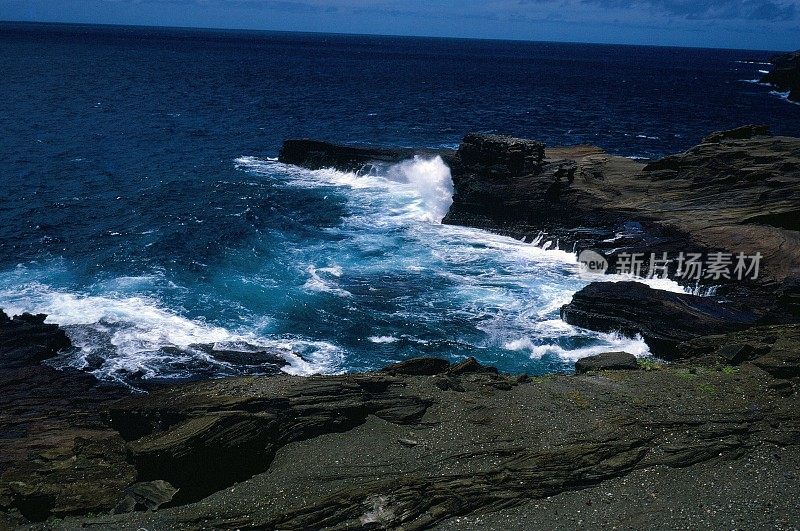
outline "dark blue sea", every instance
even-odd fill
[[[360,176],[328,170],[308,171],[275,161],[283,138],[309,137],[347,143],[399,146],[455,147],[468,131],[497,132],[539,139],[550,145],[593,143],[619,155],[648,158],[687,149],[709,132],[749,123],[768,123],[776,133],[800,135],[800,108],[756,81],[770,52],[361,36],[25,24],[0,24],[0,306],[11,313],[42,312],[66,328],[77,348],[55,361],[133,385],[146,380],[211,377],[268,371],[266,350],[280,349],[291,374],[368,370],[416,355],[477,358],[507,371],[537,373],[569,371],[575,358],[612,348],[647,355],[642,340],[584,331],[560,322],[557,309],[588,281],[579,276],[574,256],[542,237],[543,248],[476,230],[439,224],[451,202],[450,171],[440,158],[408,160],[378,175]]]

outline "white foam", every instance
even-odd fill
[[[527,351],[531,358],[538,360],[548,356],[553,356],[565,361],[574,361],[589,356],[612,351],[622,351],[630,353],[637,357],[643,357],[650,354],[649,349],[640,336],[629,338],[614,334],[598,334],[599,343],[586,348],[566,349],[556,344],[537,344],[527,336],[509,342],[504,345],[506,349],[516,351]]]
[[[452,203],[453,186],[450,170],[439,155],[429,158],[418,156],[402,162],[384,167],[373,167],[369,173],[343,172],[333,169],[308,170],[295,166],[282,164],[273,160],[247,156],[235,159],[236,168],[272,175],[276,170],[289,178],[288,183],[297,186],[315,187],[326,186],[340,186],[362,191],[373,190],[387,192],[398,200],[392,211],[387,213],[439,224],[447,213]],[[379,195],[361,197],[366,201],[386,202],[386,197]]]
[[[590,282],[621,282],[626,281],[631,282],[637,282],[645,284],[652,288],[677,293],[682,293],[697,294],[699,290],[695,287],[683,286],[671,279],[665,278],[648,278],[636,276],[629,274],[620,275],[616,274],[608,274],[610,275],[582,273],[582,278]]]
[[[124,375],[118,373],[142,373],[145,378],[157,376],[176,377],[190,375],[171,371],[170,366],[189,365],[197,361],[225,366],[191,345],[214,345],[215,349],[241,350],[242,344],[257,348],[280,349],[289,365],[283,369],[291,374],[307,374],[336,371],[342,356],[341,352],[330,344],[299,339],[268,338],[249,331],[233,331],[195,319],[189,319],[163,307],[154,299],[142,296],[87,295],[55,290],[43,284],[31,282],[19,288],[0,291],[0,305],[9,314],[14,315],[26,312],[47,314],[47,321],[64,326],[74,345],[81,349],[65,363],[81,368],[86,366],[90,355],[104,348],[113,348],[113,352],[103,352],[104,366],[94,371],[97,376],[118,379]],[[166,355],[162,349],[169,347],[174,348]],[[124,276],[120,282],[125,285],[129,282]]]
[[[377,344],[387,344],[394,343],[400,341],[400,339],[396,337],[392,336],[371,336],[367,339],[370,341]]]
[[[415,203],[421,214],[420,219],[437,223],[441,222],[452,204],[453,185],[450,169],[440,156],[429,158],[415,156],[413,160],[403,161],[388,168],[387,179],[408,185],[418,195],[418,199]]]
[[[325,275],[336,278],[342,277],[342,267],[336,266],[317,269],[315,266],[307,266],[306,271],[310,276],[303,286],[304,290],[311,291],[335,294],[341,297],[352,297],[352,293],[338,287],[331,281],[322,278],[319,273],[327,274]]]
[[[791,104],[798,105],[800,105],[800,102],[793,101],[789,99],[790,92],[771,91],[770,94],[774,96],[778,96],[779,97],[785,101]]]

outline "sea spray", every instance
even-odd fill
[[[407,184],[420,196],[417,203],[421,213],[420,219],[438,223],[444,218],[453,202],[453,184],[450,169],[439,155],[428,159],[416,155],[412,160],[407,160],[389,167],[387,174],[387,179]]]

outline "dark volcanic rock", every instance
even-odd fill
[[[771,59],[773,66],[772,70],[763,76],[761,82],[770,84],[781,91],[790,92],[789,97],[790,100],[800,102],[800,51],[797,51],[777,56]]]
[[[56,325],[44,323],[46,316],[42,314],[38,315],[24,314],[10,318],[0,309],[0,371],[34,365],[54,356],[60,351],[72,347],[71,343],[65,332]]]
[[[136,510],[157,510],[163,505],[168,504],[173,498],[178,490],[167,482],[162,480],[147,482],[142,482],[132,485],[125,490],[125,497],[114,510],[118,513],[128,512]]]
[[[712,133],[704,138],[702,143],[719,143],[725,140],[742,140],[762,136],[771,136],[771,134],[768,126],[764,125],[746,125],[730,130]]]
[[[540,171],[544,155],[544,145],[539,142],[505,136],[473,133],[465,136],[456,154],[454,165],[459,174],[477,174],[493,179],[504,179],[536,174]]]
[[[590,371],[609,370],[635,370],[639,368],[638,362],[635,356],[626,352],[608,352],[579,359],[575,364],[575,369],[577,374],[582,374]]]
[[[132,441],[128,446],[129,455],[142,481],[164,480],[179,489],[174,498],[179,503],[194,501],[267,469],[278,450],[285,445],[327,433],[351,430],[372,415],[397,425],[417,423],[432,402],[427,398],[404,394],[402,382],[386,375],[353,375],[338,377],[280,379],[276,378],[247,378],[207,382],[158,390],[145,398],[133,398],[111,407],[112,425],[127,440]]]
[[[605,332],[620,332],[629,336],[640,334],[655,355],[668,359],[680,358],[680,353],[674,348],[680,343],[700,336],[730,332],[742,329],[754,324],[756,320],[755,314],[723,305],[710,298],[653,289],[644,284],[636,282],[594,282],[574,295],[572,302],[562,307],[561,316],[568,323],[593,330]]]
[[[414,358],[388,366],[382,370],[382,372],[411,375],[435,375],[447,371],[451,364],[446,360],[439,358],[434,358],[426,357],[424,358]]]
[[[262,368],[267,372],[279,372],[280,368],[287,366],[288,362],[284,356],[288,352],[277,348],[267,349],[257,348],[253,347],[240,350],[228,349],[219,349],[213,344],[194,344],[189,347],[206,353],[216,359],[224,362],[239,366],[253,366]]]
[[[788,325],[764,326],[752,327],[742,331],[721,335],[711,335],[700,337],[679,345],[677,349],[683,358],[694,358],[712,363],[722,363],[726,365],[739,365],[746,362],[750,362],[776,377],[785,378],[800,376],[800,324]]]
[[[443,376],[369,374],[317,377],[238,378],[184,385],[120,402],[113,407],[114,423],[127,438],[129,453],[142,482],[172,476],[183,489],[156,512],[138,512],[65,520],[67,528],[86,524],[106,528],[254,528],[277,529],[373,528],[430,529],[444,519],[503,510],[569,490],[581,489],[640,470],[690,467],[705,462],[737,467],[734,459],[764,447],[772,450],[800,443],[800,424],[791,382],[779,381],[747,362],[734,373],[697,366],[691,373],[684,367],[670,364],[654,371],[620,371],[611,378],[549,377],[530,385],[516,385],[515,377],[475,372],[458,375],[460,392],[437,384]],[[639,527],[658,527],[660,515],[637,520]],[[526,528],[524,521],[514,521],[506,527]]]
[[[124,442],[105,422],[101,405],[127,394],[123,390],[100,386],[92,375],[72,369],[57,370],[40,362],[71,346],[68,336],[57,325],[44,323],[45,316],[24,314],[10,319],[0,310],[0,512],[17,511],[30,520],[43,520],[49,516],[108,510],[117,504],[121,490],[135,479],[135,471],[125,460]]]
[[[295,165],[311,169],[333,168],[342,171],[351,172],[368,171],[376,163],[389,164],[412,158],[416,155],[427,156],[441,155],[446,157],[451,153],[444,149],[439,151],[419,149],[385,148],[339,145],[321,141],[306,139],[291,139],[285,140],[279,154],[279,162]]]
[[[452,365],[448,371],[449,374],[455,375],[473,373],[490,373],[497,374],[498,372],[497,368],[480,364],[474,357],[470,357],[465,360],[454,365]]]

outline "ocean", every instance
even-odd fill
[[[452,200],[450,171],[441,159],[414,159],[365,177],[330,170],[310,171],[276,162],[283,138],[306,137],[345,143],[391,146],[456,147],[466,132],[483,131],[539,139],[552,146],[592,143],[620,156],[652,158],[689,148],[709,132],[750,123],[766,123],[778,134],[800,135],[800,108],[756,81],[772,53],[753,51],[311,34],[0,23],[0,307],[9,313],[40,312],[66,328],[76,348],[54,360],[133,387],[145,382],[270,372],[275,351],[288,363],[282,370],[298,375],[371,370],[414,356],[442,356],[457,361],[469,355],[508,372],[539,374],[571,371],[575,358],[612,349],[647,355],[642,339],[590,332],[562,323],[557,312],[588,280],[580,276],[574,255],[543,236],[537,245],[440,222]]]

